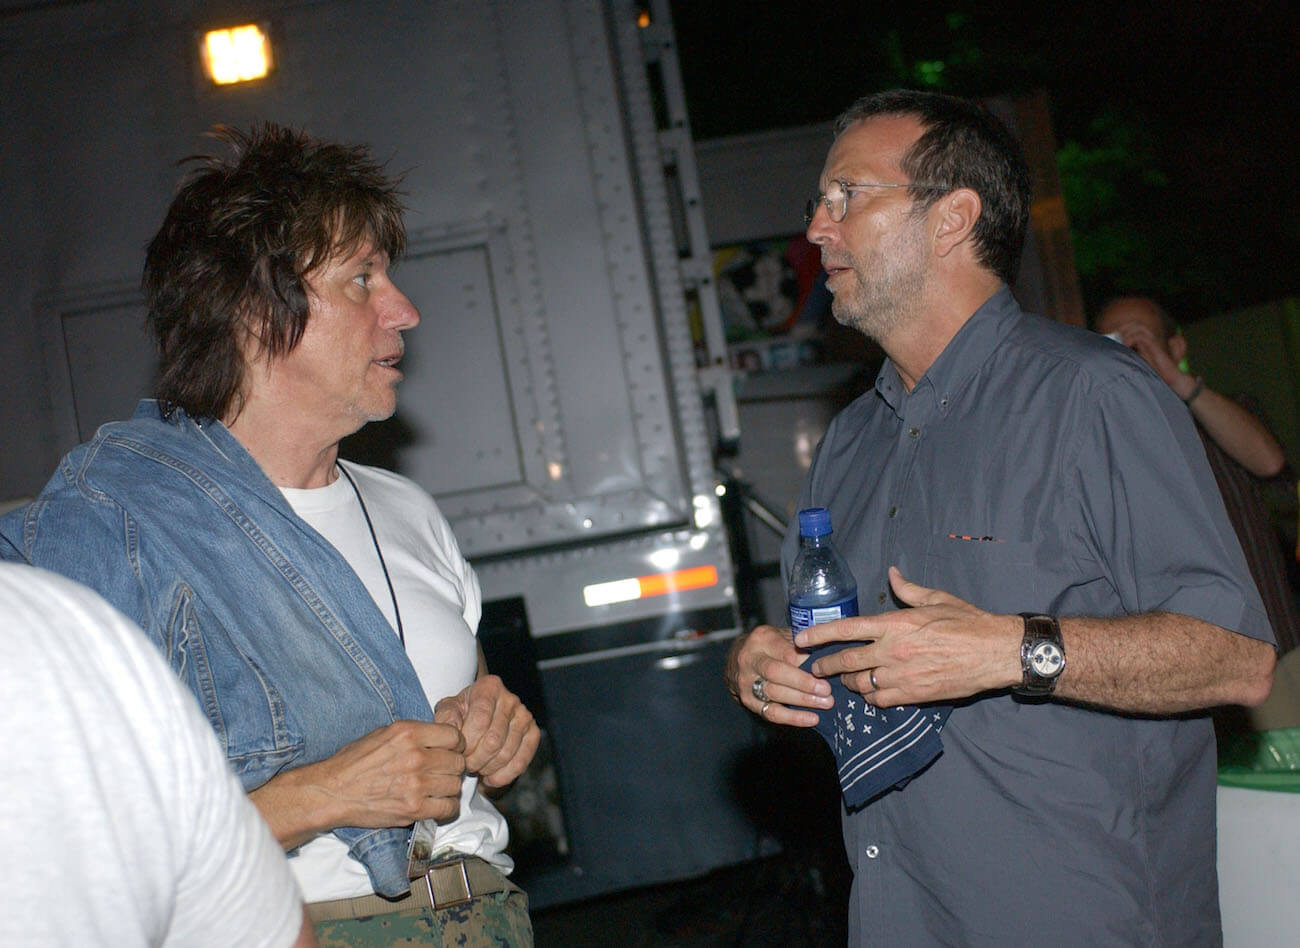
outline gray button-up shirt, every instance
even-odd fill
[[[909,394],[889,361],[870,390],[833,419],[805,482],[799,505],[830,508],[836,543],[855,571],[863,615],[895,608],[885,570],[893,563],[912,581],[947,591],[994,613],[1038,612],[1063,616],[1110,616],[1159,610],[1190,615],[1260,640],[1274,640],[1187,409],[1137,356],[1101,336],[1023,313],[1005,287],[976,311]],[[855,874],[849,940],[853,945],[1214,944],[1220,940],[1215,852],[1215,750],[1207,717],[1140,718],[1000,693],[958,703],[943,732],[944,753],[910,783],[845,816],[845,841]],[[782,553],[787,571],[798,544],[793,530]]]

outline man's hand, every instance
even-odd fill
[[[1196,388],[1197,379],[1181,370],[1169,350],[1167,343],[1156,336],[1149,327],[1136,321],[1121,325],[1117,331],[1123,344],[1133,350],[1157,372],[1165,383],[1182,399],[1186,400]]]
[[[405,826],[424,818],[445,822],[458,815],[462,778],[466,768],[465,741],[458,729],[450,724],[404,720],[382,727],[346,745],[327,759],[282,773],[249,794],[280,843],[288,849],[339,826],[384,827]]]
[[[498,676],[487,674],[479,677],[459,694],[443,698],[435,706],[435,722],[457,727],[464,736],[466,772],[477,775],[487,787],[504,787],[522,774],[533,757],[540,741],[540,731],[532,715],[516,695],[509,691]]]
[[[895,595],[910,608],[867,617],[846,618],[814,626],[800,632],[795,642],[801,647],[813,647],[833,642],[864,642],[816,660],[809,669],[822,679],[838,673],[846,687],[863,695],[870,703],[884,707],[952,700],[995,689],[1011,687],[1021,680],[1019,650],[1023,635],[1023,619],[987,613],[950,594],[907,581],[896,567],[889,567],[889,579]]]
[[[1214,441],[1236,461],[1257,477],[1266,478],[1275,476],[1283,470],[1286,460],[1280,444],[1259,418],[1236,401],[1204,386],[1197,378],[1182,371],[1168,345],[1156,337],[1148,326],[1141,322],[1132,322],[1121,325],[1117,331],[1123,343],[1139,354],[1160,376],[1171,389],[1185,402],[1195,394],[1195,398],[1188,404],[1192,414]]]
[[[793,646],[790,629],[761,625],[749,633],[738,637],[731,647],[724,672],[728,689],[735,699],[752,712],[773,723],[805,727],[815,727],[819,718],[816,713],[798,708],[830,708],[833,704],[829,684],[799,667],[808,657]],[[769,702],[760,701],[753,693],[753,683],[762,678]]]

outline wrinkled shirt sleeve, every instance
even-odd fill
[[[1080,427],[1073,484],[1082,524],[1079,548],[1096,559],[1127,614],[1160,611],[1188,615],[1256,639],[1272,642],[1274,637],[1188,411],[1159,381],[1129,374],[1114,379],[1097,393],[1091,419]]]

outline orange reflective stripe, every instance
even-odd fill
[[[716,585],[718,581],[717,567],[709,565],[675,571],[670,573],[656,574],[640,577],[638,581],[642,597],[646,597]]]

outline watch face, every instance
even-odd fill
[[[1060,673],[1064,664],[1064,657],[1062,651],[1055,643],[1048,641],[1043,641],[1035,644],[1030,653],[1029,659],[1035,673],[1039,676],[1049,678],[1054,677]]]

